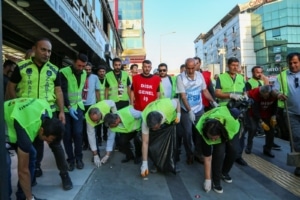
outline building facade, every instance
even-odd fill
[[[194,40],[196,55],[203,59],[203,66],[215,74],[221,73],[225,71],[226,62],[229,57],[236,57],[240,60],[241,68],[241,73],[250,78],[252,66],[259,65],[263,67],[266,75],[271,76],[277,74],[282,66],[286,63],[285,58],[287,54],[291,52],[300,51],[300,41],[299,34],[300,30],[299,9],[300,2],[296,0],[252,0],[243,4],[238,4],[211,29],[206,34],[202,33]]]
[[[113,17],[107,0],[88,0],[84,1],[76,0],[55,0],[33,1],[26,1],[4,0],[2,4],[3,27],[3,44],[4,54],[3,59],[12,59],[16,61],[24,59],[24,53],[33,46],[34,41],[38,38],[42,37],[46,37],[50,39],[52,43],[52,50],[51,61],[59,67],[69,63],[79,53],[85,53],[91,62],[96,66],[100,64],[110,66],[108,61],[110,56],[114,57],[121,54],[123,50]]]

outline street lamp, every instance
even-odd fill
[[[173,32],[171,32],[163,34],[160,35],[160,64],[162,61],[162,37],[168,35],[176,33],[175,31]]]

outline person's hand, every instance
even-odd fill
[[[78,120],[77,114],[78,114],[76,110],[75,109],[71,107],[69,110],[69,112],[72,118],[76,120]]]
[[[219,107],[219,104],[216,102],[215,101],[211,102],[211,103],[214,108]]]
[[[244,97],[242,95],[238,94],[231,93],[230,96],[230,98],[236,100],[237,101],[242,99]]]
[[[108,161],[109,157],[110,156],[106,155],[101,159],[101,163],[104,164]]]
[[[101,165],[100,157],[98,155],[94,155],[93,158],[94,163],[96,167],[100,167]]]
[[[246,94],[242,96],[241,100],[243,100],[247,101],[249,98],[247,94]]]
[[[193,124],[195,120],[195,115],[191,109],[188,113],[189,114],[189,118],[192,122]]]
[[[147,161],[143,161],[142,164],[141,169],[140,167],[141,171],[141,175],[142,177],[146,177],[149,173],[148,166],[148,162]]]
[[[111,109],[112,114],[113,113],[116,113],[117,111],[117,109],[114,105]]]
[[[175,121],[176,124],[180,122],[181,113],[177,113],[177,115]]]
[[[211,190],[211,186],[212,184],[210,179],[205,179],[204,184],[203,182],[203,187],[205,191],[205,192],[209,192]]]
[[[279,93],[277,95],[277,99],[280,100],[284,101],[288,99],[288,97],[283,94]]]
[[[262,127],[265,131],[269,131],[270,129],[270,128],[265,122],[261,121],[261,125]]]
[[[270,120],[270,124],[272,128],[273,127],[274,128],[277,124],[276,116],[274,115],[273,115]]]

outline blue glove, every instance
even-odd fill
[[[76,120],[78,120],[77,114],[78,114],[76,110],[75,109],[71,107],[69,110],[69,112],[72,118]]]

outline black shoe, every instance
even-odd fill
[[[84,167],[84,162],[83,164],[82,160],[78,160],[77,159],[76,164],[77,169],[83,169]]]
[[[73,187],[73,185],[68,173],[63,173],[65,174],[60,174],[62,181],[62,185],[64,190],[71,190]]]
[[[242,158],[239,158],[235,160],[235,162],[243,166],[248,166],[247,162]]]
[[[275,150],[281,150],[281,146],[277,145],[278,144],[273,143],[272,149]]]
[[[269,157],[273,158],[276,156],[272,153],[270,152],[272,151],[265,150],[263,150],[263,154]]]
[[[300,177],[300,167],[296,167],[295,171],[294,172],[295,175]]]
[[[75,167],[75,164],[73,162],[69,162],[68,165],[68,171],[73,171]]]
[[[255,135],[255,137],[265,137],[265,133],[263,132],[256,132]]]
[[[219,185],[214,185],[213,183],[213,190],[216,192],[221,194],[222,192],[223,194],[223,190],[221,186]]]
[[[245,151],[246,154],[251,154],[251,149],[250,148],[246,148]]]
[[[40,167],[36,167],[35,170],[35,177],[41,177],[43,173]]]
[[[226,173],[223,174],[222,172],[222,178],[225,182],[230,183],[232,183],[232,178],[228,175],[230,174],[224,174]]]
[[[34,176],[33,182],[32,180],[31,187],[33,187],[37,185],[37,183],[36,178]]]

